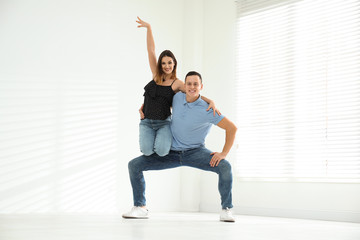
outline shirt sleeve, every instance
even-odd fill
[[[212,123],[212,124],[216,125],[226,116],[222,115],[217,115],[219,114],[215,112],[215,117],[213,114],[213,109],[211,109],[205,113],[207,113],[207,118],[208,122]]]

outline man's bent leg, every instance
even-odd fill
[[[171,153],[164,157],[161,157],[156,154],[152,154],[151,156],[147,156],[143,155],[131,160],[128,164],[130,179],[133,191],[134,206],[146,206],[145,189],[145,181],[143,171],[152,170],[159,170],[173,168],[180,166],[179,160],[175,155]]]
[[[210,161],[212,157],[211,151],[205,148],[206,147],[202,147],[196,149],[190,150],[184,153],[183,158],[183,165],[190,166],[188,167],[193,167],[207,171],[211,171],[217,173],[219,178],[218,185],[218,189],[221,196],[221,204],[223,209],[229,208],[233,208],[232,201],[232,182],[233,180],[232,175],[232,171],[230,163],[225,159],[221,161],[218,166],[212,167],[210,165]]]

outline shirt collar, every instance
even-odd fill
[[[201,101],[201,95],[199,95],[198,99],[195,101],[190,103],[186,101],[186,95],[184,92],[183,97],[183,105],[187,105],[191,108],[194,106],[198,105]]]

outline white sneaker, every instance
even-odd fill
[[[227,222],[235,222],[235,218],[234,218],[230,209],[228,208],[224,209],[223,208],[220,214],[220,221]]]
[[[122,215],[123,218],[127,218],[142,219],[147,219],[148,217],[148,210],[141,207],[138,207],[134,206],[130,211]]]

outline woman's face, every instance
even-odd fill
[[[161,63],[162,68],[163,72],[167,75],[172,73],[174,69],[174,62],[172,58],[167,56],[166,56],[162,58]]]

